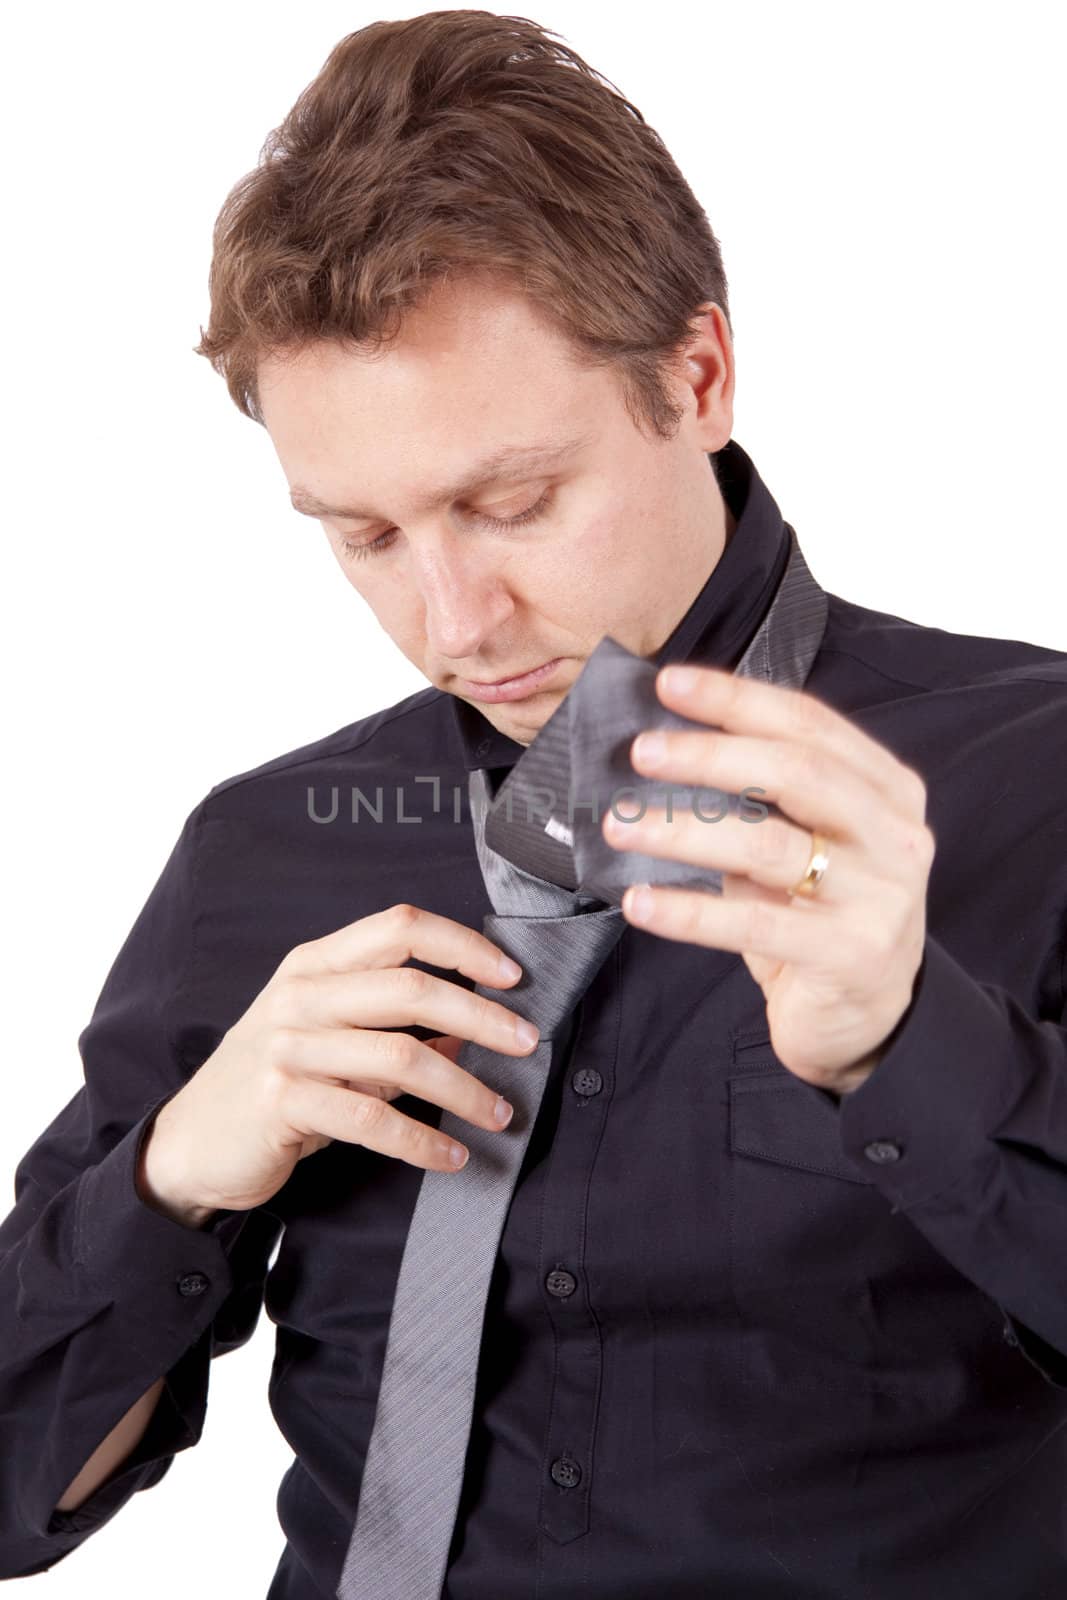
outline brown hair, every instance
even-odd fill
[[[579,366],[614,366],[631,418],[665,438],[672,435],[682,414],[663,379],[696,330],[694,318],[707,301],[718,303],[731,329],[720,246],[702,209],[662,141],[636,108],[578,55],[528,18],[464,9],[435,11],[400,21],[377,21],[343,38],[262,147],[257,165],[229,192],[214,227],[209,324],[194,352],[209,358],[241,412],[262,424],[256,381],[257,361],[326,338],[377,348],[399,332],[404,310],[421,304],[436,280],[487,272],[518,286],[559,329]]]

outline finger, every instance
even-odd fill
[[[713,731],[675,730],[664,734],[669,757],[653,767],[634,743],[630,755],[636,770],[664,781],[690,784],[737,795],[749,790],[748,809],[754,802],[775,801],[792,821],[837,841],[856,844],[885,867],[886,872],[907,881],[915,838],[926,826],[915,816],[905,816],[898,806],[888,802],[883,792],[831,752],[815,745]],[[764,817],[740,823],[751,830],[767,828],[772,818]],[[675,813],[694,811],[690,804],[674,807]],[[700,804],[705,816],[714,816],[713,807]]]
[[[449,1111],[474,1124],[495,1131],[508,1125],[497,1116],[497,1106],[507,1095],[456,1064],[450,1057],[408,1034],[346,1029],[286,1029],[275,1045],[275,1062],[285,1072],[323,1079],[341,1080],[347,1088],[381,1099],[374,1086],[385,1085],[390,1099],[397,1093],[410,1094]]]
[[[400,1085],[381,1082],[374,1082],[368,1077],[353,1085],[349,1080],[338,1077],[333,1080],[345,1087],[356,1087],[365,1092],[375,1093],[392,1100],[405,1091]],[[447,1059],[455,1062],[464,1045],[464,1041],[451,1035],[421,1041],[426,1048],[438,1052]]]
[[[727,873],[722,876],[722,895],[728,900],[770,899],[774,903],[785,905],[790,903],[789,898],[779,892],[754,883],[746,877]],[[752,975],[767,995],[770,991],[769,986],[777,981],[786,964],[770,957],[758,955],[748,950],[743,956]],[[800,899],[796,903],[802,907],[811,903],[807,899]]]
[[[427,1047],[438,1051],[452,1061],[456,1061],[465,1041],[453,1035],[444,1035],[438,1038],[424,1041]]]
[[[490,998],[475,993],[446,978],[440,978],[413,966],[393,969],[305,975],[288,974],[274,982],[273,1018],[280,1026],[374,1028],[421,1026],[475,1041],[492,1050],[526,1056],[539,1042],[539,1030],[518,1012]]]
[[[925,786],[919,774],[845,716],[808,691],[764,682],[714,668],[686,666],[694,673],[693,688],[684,692],[671,687],[667,668],[656,675],[657,694],[664,704],[682,714],[726,730],[774,739],[787,743],[810,744],[864,778],[910,817],[925,817]]]
[[[464,1162],[456,1163],[450,1158],[452,1149],[460,1151],[465,1161],[469,1151],[434,1128],[400,1112],[383,1100],[337,1088],[313,1078],[295,1077],[285,1105],[285,1116],[295,1130],[305,1136],[326,1135],[333,1139],[362,1146],[426,1169],[455,1172]]]
[[[740,875],[767,889],[788,892],[804,877],[812,852],[812,833],[784,818],[769,815],[749,823],[730,813],[715,821],[676,804],[669,819],[665,808],[649,808],[643,817],[620,820],[611,810],[605,813],[603,829],[605,839],[614,848],[645,853],[655,857]],[[853,902],[870,891],[872,877],[859,863],[855,849],[843,842],[834,841],[818,891],[821,901]]]
[[[632,886],[624,895],[621,908],[628,921],[662,937],[809,967],[814,960],[826,966],[828,951],[816,922],[823,917],[823,930],[830,928],[830,918],[841,914],[810,900],[779,905],[763,898],[727,900],[710,892],[642,885],[640,900]]]
[[[280,967],[300,975],[397,967],[413,957],[434,966],[457,970],[487,986],[506,987],[518,980],[522,967],[479,931],[408,903],[399,903],[359,919],[331,933],[295,946],[284,959]],[[518,969],[514,972],[502,970],[501,962]]]

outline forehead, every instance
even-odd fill
[[[602,432],[611,413],[613,373],[576,364],[572,348],[521,295],[497,293],[480,297],[458,291],[431,299],[404,321],[395,340],[374,351],[330,339],[264,357],[259,368],[259,399],[264,420],[286,472],[297,508],[313,515],[364,515],[359,506],[402,483],[413,486],[420,508],[469,487],[509,476],[533,476],[563,465]]]

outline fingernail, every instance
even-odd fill
[[[692,691],[696,686],[698,676],[696,670],[692,668],[673,666],[663,670],[663,681],[668,691],[683,695]]]
[[[536,1045],[539,1040],[539,1030],[525,1018],[518,1018],[515,1027],[516,1034],[521,1043],[528,1046]]]
[[[454,1167],[459,1168],[463,1166],[467,1159],[469,1152],[460,1145],[452,1143],[448,1146],[447,1155],[449,1160]]]
[[[507,1125],[513,1114],[514,1107],[502,1097],[498,1097],[494,1110],[494,1118],[498,1125],[502,1127]]]
[[[647,885],[628,888],[624,896],[624,908],[628,916],[637,921],[650,919],[655,909],[655,899]]]
[[[667,755],[667,741],[663,734],[657,732],[641,733],[635,742],[633,753],[636,759],[650,765],[661,762]]]
[[[514,980],[521,976],[522,968],[514,961],[506,957],[501,957],[498,963],[498,974],[503,981]]]

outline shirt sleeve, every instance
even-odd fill
[[[911,1003],[877,1065],[858,1088],[839,1098],[840,1131],[844,1151],[866,1169],[882,1192],[958,1270],[991,1296],[1005,1316],[1005,1338],[1056,1387],[1067,1387],[1067,1008],[1063,996],[1063,951],[1059,952],[1059,1007],[1048,1017],[1031,1015],[1009,991],[973,978],[934,937],[928,933]]]
[[[183,1225],[142,1199],[135,1181],[140,1148],[156,1112],[189,1079],[188,1031],[183,982],[192,949],[196,847],[200,808],[189,819],[108,974],[89,1023],[78,1039],[84,1083],[22,1157],[14,1172],[15,1206],[0,1223],[0,1409],[4,1432],[0,1474],[0,1579],[43,1572],[79,1545],[140,1490],[158,1484],[178,1451],[198,1443],[205,1420],[210,1360],[245,1343],[259,1318],[266,1270],[282,1224],[267,1211],[218,1211],[199,1229]],[[136,1448],[79,1508],[62,1514],[53,1508],[99,1444],[160,1376],[166,1383],[146,1431]]]

